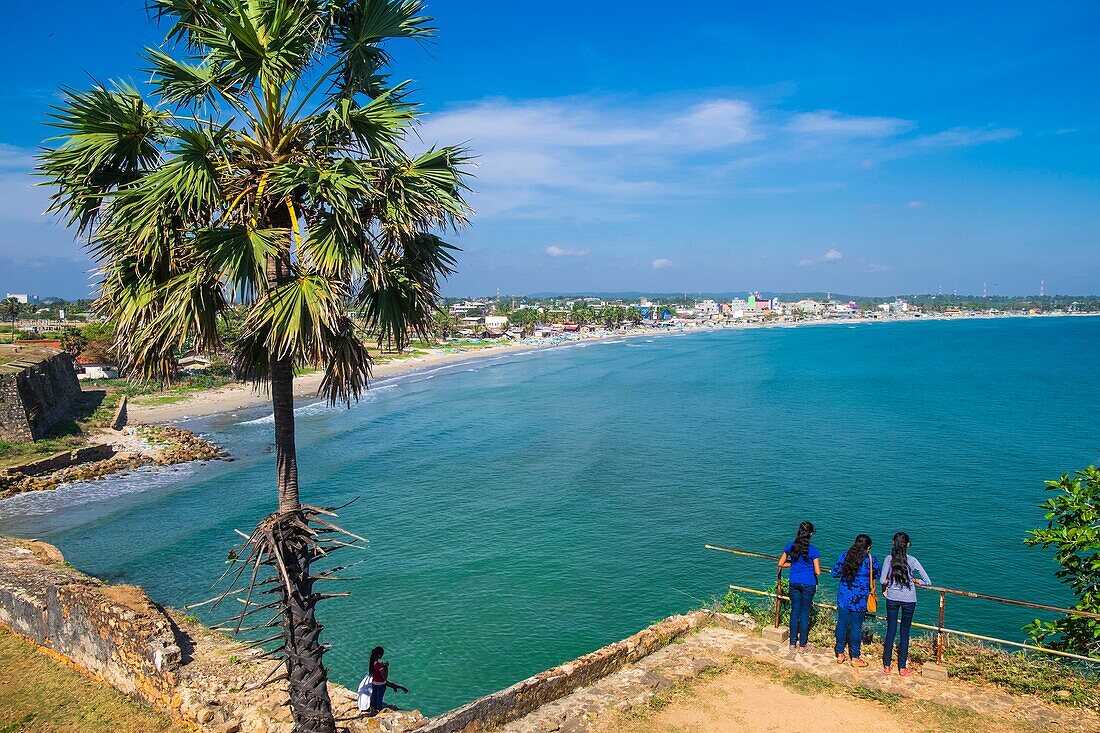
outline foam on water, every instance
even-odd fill
[[[102,480],[80,481],[63,484],[53,490],[28,492],[0,501],[0,519],[7,519],[45,515],[63,509],[68,509],[124,496],[130,494],[135,494],[174,484],[196,473],[198,468],[194,463],[167,467],[147,466],[140,467],[124,475],[118,475]]]

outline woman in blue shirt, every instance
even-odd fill
[[[839,557],[832,570],[832,575],[839,579],[837,594],[838,617],[835,635],[835,652],[838,664],[848,661],[844,654],[847,649],[853,667],[865,667],[869,665],[860,656],[863,623],[867,612],[867,605],[872,577],[880,572],[880,566],[870,552],[872,541],[867,534],[859,534],[848,551]]]
[[[809,620],[812,603],[817,587],[817,578],[821,574],[819,550],[809,543],[815,529],[811,522],[803,521],[799,526],[794,540],[787,544],[777,563],[780,568],[790,568],[789,577],[789,595],[791,602],[790,625],[789,635],[790,651],[799,651],[803,653],[809,651],[808,638]]]

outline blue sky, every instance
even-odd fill
[[[412,78],[429,117],[420,133],[424,144],[466,142],[477,155],[473,224],[459,236],[461,270],[444,288],[451,295],[501,292],[642,290],[671,292],[760,290],[877,294],[937,292],[1035,293],[1044,279],[1047,293],[1100,293],[1100,4],[1092,2],[910,3],[823,2],[678,4],[648,0],[556,3],[436,0],[428,5],[442,33],[431,46],[395,45],[395,78]],[[50,133],[42,122],[61,85],[88,86],[91,78],[140,79],[138,52],[162,39],[138,0],[20,4],[8,10],[0,38],[7,78],[0,100],[0,290],[75,297],[89,290],[88,262],[70,233],[40,216],[47,195],[28,176],[34,150]]]

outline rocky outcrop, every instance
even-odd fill
[[[55,455],[45,459],[0,470],[0,499],[22,492],[53,489],[67,482],[95,480],[145,465],[170,465],[199,460],[215,460],[228,458],[228,454],[214,443],[189,431],[173,426],[143,426],[128,429],[130,440],[114,444],[99,444]]]

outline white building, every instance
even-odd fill
[[[695,304],[694,313],[697,318],[707,318],[719,315],[720,310],[719,305],[716,301],[708,299],[699,301]]]
[[[509,322],[507,316],[493,315],[489,315],[485,317],[484,321],[487,328],[498,329],[503,329],[507,327]]]
[[[22,305],[33,304],[37,304],[39,299],[35,296],[26,294],[6,293],[5,299],[13,298]]]

